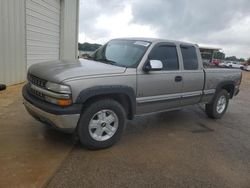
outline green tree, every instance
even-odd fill
[[[224,59],[231,61],[235,61],[239,60],[235,57],[237,56],[229,56],[231,57],[227,57]]]
[[[215,52],[214,55],[214,59],[221,59],[221,60],[225,59],[225,54],[222,52]]]
[[[245,62],[245,59],[244,58],[240,58],[239,61],[241,62]]]
[[[229,56],[231,57],[226,57],[225,60],[234,61],[246,62],[245,61],[245,59],[243,58],[239,58],[239,59],[235,56]]]
[[[249,66],[250,64],[250,58],[248,58],[247,63]]]
[[[94,51],[103,45],[97,44],[86,43],[88,42],[85,43],[78,43],[78,50],[83,51]]]

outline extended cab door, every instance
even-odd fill
[[[183,64],[182,69],[183,86],[182,87],[182,96],[181,105],[184,106],[199,103],[202,96],[203,89],[204,85],[204,74],[201,57],[200,54],[198,47],[190,45],[180,45],[180,50]]]
[[[143,62],[145,66],[151,60],[158,60],[162,62],[163,66],[162,70],[152,70],[147,72],[143,71],[142,67],[138,68],[137,73],[137,114],[141,114],[146,113],[155,112],[177,107],[181,105],[180,98],[181,100],[182,80],[178,55],[176,45],[173,43],[157,43],[153,48],[149,54],[147,59]]]

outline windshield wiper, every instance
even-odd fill
[[[114,61],[106,59],[92,59],[95,61],[103,62],[103,63],[117,66],[122,67],[128,68],[124,65],[122,65]]]
[[[117,64],[117,62],[111,60],[105,59],[96,59],[96,61],[100,61],[105,63],[113,65]]]

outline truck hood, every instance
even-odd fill
[[[79,77],[84,77],[100,75],[100,76],[110,74],[116,74],[123,73],[127,70],[126,69],[125,67],[120,67],[95,61],[83,59],[79,60],[75,60],[69,61],[65,60],[57,61],[46,62],[35,64],[30,67],[28,71],[28,73],[40,78],[47,80],[52,82],[59,83],[67,79],[69,79]]]

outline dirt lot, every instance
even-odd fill
[[[74,146],[71,142],[71,137],[47,128],[31,118],[23,108],[20,91],[21,85],[7,88],[8,90],[0,93],[0,175],[0,187],[120,187],[246,187],[250,187],[250,102],[250,72],[244,72],[244,77],[239,96],[231,101],[227,114],[221,120],[212,120],[206,117],[201,106],[189,107],[177,112],[171,112],[137,118],[133,121],[129,122],[120,142],[111,148],[99,151],[89,151],[82,148],[78,145]]]

